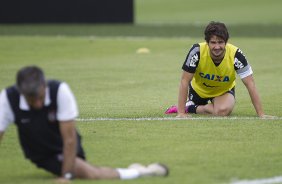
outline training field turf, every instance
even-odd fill
[[[279,85],[282,81],[281,74],[282,23],[277,17],[282,17],[281,12],[270,10],[282,6],[279,0],[257,1],[252,16],[246,17],[246,10],[252,8],[250,1],[239,1],[246,4],[241,11],[246,18],[237,19],[230,15],[225,16],[224,20],[230,23],[231,42],[241,48],[246,55],[254,71],[254,75],[266,114],[278,116],[275,120],[257,119],[247,91],[240,80],[237,81],[236,92],[236,106],[230,118],[210,118],[206,116],[193,115],[192,120],[174,120],[172,116],[163,115],[166,108],[177,102],[178,87],[182,65],[188,50],[192,44],[203,40],[202,36],[203,26],[208,20],[209,13],[201,14],[198,22],[193,22],[191,18],[184,19],[185,15],[184,7],[171,4],[169,0],[142,0],[136,2],[137,24],[133,26],[129,25],[0,25],[0,90],[14,83],[16,71],[22,66],[36,64],[43,68],[48,79],[59,79],[67,82],[75,94],[80,110],[77,126],[83,137],[83,144],[89,161],[94,164],[115,167],[127,167],[130,163],[137,162],[143,163],[160,162],[167,164],[170,169],[170,176],[166,178],[145,178],[128,181],[73,181],[78,184],[98,183],[105,184],[111,183],[158,184],[229,184],[237,180],[247,180],[271,178],[282,175],[282,124],[281,99],[282,89]],[[54,182],[54,176],[36,168],[24,159],[17,138],[16,128],[12,125],[8,129],[0,146],[0,184],[24,183],[28,184],[49,183]],[[144,47],[150,49],[150,53],[137,55],[136,50]],[[173,7],[169,10],[176,12],[167,18],[167,6]],[[269,10],[264,17],[257,12]],[[168,3],[161,9],[156,3]],[[229,4],[230,10],[236,9],[235,4]],[[152,12],[154,7],[158,9],[152,19]],[[226,1],[218,0],[215,2],[222,3]],[[197,11],[193,11],[194,17]],[[174,2],[185,2],[178,0]],[[189,6],[189,10],[194,10]],[[185,24],[186,19],[189,23]]]
[[[97,37],[29,36],[0,36],[0,50],[1,60],[0,64],[1,78],[0,84],[1,88],[13,83],[16,70],[23,65],[36,64],[45,69],[48,78],[58,78],[68,82],[76,95],[80,110],[80,119],[99,118],[123,118],[166,117],[163,113],[168,106],[176,103],[178,86],[182,63],[188,47],[201,38],[133,38]],[[240,119],[211,119],[151,121],[92,121],[78,122],[78,127],[84,138],[83,142],[89,161],[96,164],[117,167],[124,167],[133,162],[147,163],[157,161],[166,163],[171,169],[171,175],[165,179],[156,178],[127,181],[129,183],[229,183],[232,179],[257,178],[262,178],[280,175],[282,168],[281,154],[282,134],[282,120],[263,120],[253,119],[255,114],[244,86],[240,80],[236,89],[237,101],[236,107],[231,117]],[[277,87],[281,84],[279,50],[282,46],[282,38],[233,38],[231,42],[241,46],[253,67],[257,86],[260,92],[266,113],[281,117],[281,88]],[[45,178],[52,182],[52,176],[36,169],[31,164],[24,160],[17,142],[15,127],[10,126],[1,145],[0,158],[0,183],[38,183]],[[136,50],[141,47],[147,47],[152,51],[148,54],[136,54]],[[74,183],[87,183],[79,180]],[[110,181],[103,181],[102,183],[110,183]]]

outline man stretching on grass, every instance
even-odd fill
[[[166,114],[178,113],[177,117],[187,117],[186,113],[209,114],[217,116],[227,116],[231,114],[235,104],[235,85],[236,73],[239,75],[247,89],[251,98],[254,107],[258,116],[263,118],[266,117],[271,117],[264,114],[260,98],[254,82],[253,73],[252,69],[242,51],[234,45],[227,43],[229,38],[229,34],[225,24],[218,22],[210,22],[205,29],[205,42],[194,44],[190,50],[182,67],[183,71],[180,83],[178,101],[178,106],[173,106],[167,109]]]
[[[46,81],[42,70],[35,66],[29,66],[21,69],[17,74],[17,84],[3,90],[0,95],[0,142],[5,130],[11,122],[15,122],[18,131],[20,143],[26,158],[30,160],[38,167],[57,175],[59,182],[66,182],[71,179],[75,178],[88,179],[132,179],[147,176],[166,176],[168,173],[168,168],[161,164],[155,163],[145,166],[138,164],[133,164],[128,168],[120,169],[115,169],[104,167],[100,167],[94,166],[85,161],[85,155],[81,143],[81,138],[75,127],[75,119],[78,115],[77,105],[74,97],[70,89],[66,83],[57,81]]]

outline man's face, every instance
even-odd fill
[[[224,40],[223,39],[219,37],[214,35],[215,36],[212,36],[208,43],[208,47],[209,45],[210,52],[212,59],[222,59],[224,56],[225,52],[225,48],[226,44]]]
[[[31,108],[39,110],[40,109],[44,106],[45,96],[45,85],[42,85],[39,90],[37,95],[33,96],[26,96],[25,94],[25,99],[26,99],[28,104]]]

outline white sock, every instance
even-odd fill
[[[139,172],[135,169],[119,168],[116,169],[119,174],[121,180],[125,180],[134,179],[140,177],[140,176]]]

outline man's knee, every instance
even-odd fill
[[[231,114],[232,110],[231,108],[225,107],[217,107],[219,108],[215,108],[214,111],[213,115],[218,116],[229,116]]]

